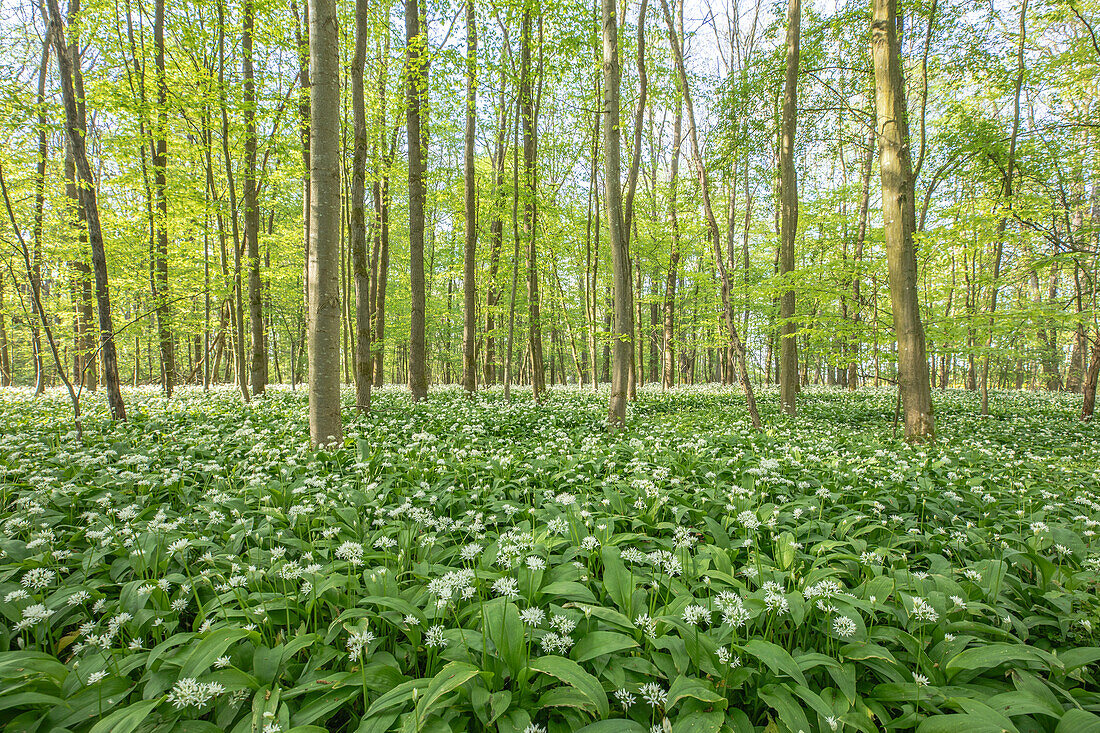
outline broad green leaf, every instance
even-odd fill
[[[416,715],[418,728],[423,725],[430,713],[439,701],[448,693],[454,690],[479,673],[478,668],[462,662],[450,662],[430,680],[422,697],[418,702],[416,708]]]
[[[593,631],[580,638],[571,650],[570,656],[577,662],[584,662],[599,656],[637,647],[638,643],[631,637],[616,632],[606,631]]]
[[[549,675],[575,687],[590,700],[595,704],[600,717],[607,717],[609,710],[609,705],[606,693],[598,679],[587,672],[578,664],[572,660],[553,655],[547,655],[531,661],[528,665],[530,669]]]

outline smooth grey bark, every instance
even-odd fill
[[[311,109],[310,140],[311,159],[310,174],[310,229],[308,361],[310,436],[316,446],[338,444],[342,439],[342,421],[340,407],[340,334],[341,318],[339,286],[340,217],[341,199],[340,157],[340,67],[335,0],[309,0],[310,105]]]
[[[408,380],[414,401],[419,401],[427,397],[428,387],[426,364],[425,322],[426,297],[424,272],[425,192],[425,143],[421,130],[421,112],[427,92],[426,35],[420,31],[419,0],[405,0],[406,46],[406,119],[409,156],[408,165],[409,210],[410,304],[410,323]]]
[[[779,164],[780,170],[780,235],[779,272],[781,276],[790,276],[795,268],[795,249],[798,221],[798,204],[797,175],[794,163],[794,150],[797,120],[797,90],[800,54],[800,28],[801,0],[789,0],[787,16],[786,67],[780,136]],[[779,377],[781,410],[790,415],[796,414],[796,397],[798,390],[798,370],[797,325],[793,320],[795,313],[795,291],[789,283],[781,293],[779,305],[780,331],[780,362]]]
[[[620,116],[619,103],[620,71],[618,46],[617,0],[602,0],[603,82],[602,99],[603,113],[604,181],[607,210],[609,244],[611,252],[614,293],[614,315],[611,335],[612,348],[611,387],[607,421],[610,427],[619,428],[624,424],[631,368],[633,322],[632,291],[628,245],[623,218],[620,153]]]
[[[917,442],[934,439],[934,421],[923,325],[921,321],[917,288],[917,268],[910,216],[913,193],[905,97],[900,68],[901,60],[897,37],[896,0],[874,0],[872,22],[872,52],[876,84],[876,117],[880,148],[880,168],[883,212],[891,301],[898,351],[898,387],[904,414],[904,433],[907,440]]]

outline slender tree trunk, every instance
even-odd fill
[[[308,369],[310,433],[314,446],[337,444],[342,441],[342,423],[340,407],[340,340],[339,257],[341,188],[340,175],[340,67],[335,0],[309,0],[310,103],[311,111],[310,140],[311,161],[310,176],[310,261],[309,365]]]
[[[243,7],[242,51],[243,61],[243,110],[245,134],[244,211],[248,274],[248,297],[251,343],[250,382],[252,394],[256,396],[263,394],[268,378],[268,368],[262,292],[263,288],[260,271],[259,234],[260,226],[260,213],[258,203],[257,166],[256,99],[254,84],[253,55],[254,17],[255,9],[253,0],[244,0]]]
[[[389,172],[394,159],[396,148],[395,135],[382,166],[381,179],[376,198],[376,214],[378,218],[378,239],[379,257],[375,288],[376,296],[374,307],[374,326],[372,330],[375,346],[373,368],[374,387],[382,388],[384,377],[386,293],[388,280],[389,261]]]
[[[917,289],[917,267],[908,211],[911,205],[912,189],[912,173],[910,165],[905,97],[900,68],[901,57],[896,32],[896,0],[874,0],[872,24],[872,51],[876,81],[876,116],[879,134],[883,211],[892,308],[898,347],[898,385],[904,412],[904,433],[908,440],[917,442],[934,439],[934,422],[923,326],[921,322]]]
[[[501,65],[501,96],[494,148],[493,167],[492,218],[489,229],[490,261],[490,269],[486,292],[486,316],[483,383],[494,384],[497,378],[495,361],[496,357],[496,310],[500,297],[497,285],[497,280],[503,235],[505,195],[504,186],[504,166],[505,144],[508,122],[508,106],[505,88],[505,66]]]
[[[233,173],[232,159],[230,153],[227,88],[224,76],[225,66],[225,26],[224,21],[225,7],[224,0],[218,0],[217,6],[218,16],[218,54],[219,62],[218,75],[219,101],[221,117],[221,145],[226,174],[229,203],[228,219],[232,228],[234,273],[233,272],[232,314],[235,338],[234,349],[234,362],[238,384],[243,399],[247,402],[250,398],[249,384],[246,375],[246,366],[243,319],[243,294],[241,264],[241,245],[236,213],[237,209],[236,192]]]
[[[104,243],[100,223],[95,182],[88,160],[73,79],[72,61],[66,52],[62,18],[56,0],[47,0],[50,22],[49,33],[57,60],[66,120],[66,135],[72,148],[80,187],[81,205],[85,213],[95,278],[100,334],[100,342],[108,400],[112,416],[120,421],[127,418],[120,388]]]
[[[862,310],[861,293],[861,276],[862,262],[867,229],[870,194],[870,184],[873,165],[875,143],[877,135],[874,123],[869,126],[869,133],[863,163],[861,182],[861,195],[858,226],[853,258],[853,271],[851,287],[852,293],[852,306],[853,334],[850,344],[847,384],[849,390],[855,390],[858,383],[858,369],[860,357],[859,349],[861,341],[860,327]]]
[[[797,120],[797,91],[800,55],[800,28],[801,0],[789,0],[787,18],[786,67],[779,154],[781,227],[780,248],[780,274],[789,278],[795,269],[795,245],[797,236],[798,210],[797,174],[794,163],[794,150]],[[780,296],[779,316],[781,321],[780,338],[780,401],[783,412],[793,416],[796,412],[796,397],[798,390],[797,324],[793,320],[795,313],[795,291],[788,283]]]
[[[676,368],[674,335],[676,286],[678,277],[678,266],[681,254],[679,244],[680,237],[677,207],[678,177],[682,135],[682,122],[683,90],[678,88],[676,99],[676,110],[673,129],[673,145],[671,155],[669,185],[669,218],[671,242],[670,260],[666,280],[664,307],[663,349],[664,355],[662,386],[667,389],[674,385]],[[682,0],[678,4],[678,13],[682,16]]]
[[[41,288],[43,247],[42,245],[45,192],[45,177],[48,152],[47,121],[45,95],[45,87],[49,61],[50,38],[44,38],[43,42],[38,79],[38,88],[36,100],[38,143],[34,181],[34,215],[32,232],[33,248],[31,267],[28,273],[32,288]],[[37,305],[32,301],[32,312],[35,317],[31,322],[32,346],[35,371],[35,396],[42,394],[45,389],[45,365],[42,351],[41,334],[37,309]]]
[[[166,187],[167,183],[167,87],[164,56],[165,48],[164,32],[165,14],[164,0],[156,0],[154,22],[155,72],[157,91],[157,114],[154,126],[154,143],[152,161],[154,172],[155,212],[154,220],[155,232],[154,285],[153,298],[156,309],[161,366],[162,387],[167,397],[171,397],[176,379],[176,369],[168,287],[168,232]]]
[[[524,205],[524,229],[527,245],[527,272],[529,348],[531,360],[531,383],[533,396],[537,402],[545,388],[544,361],[541,328],[536,226],[537,203],[537,106],[532,86],[531,49],[535,42],[532,33],[532,14],[530,8],[525,7],[522,20],[521,39],[520,93],[523,142],[524,174],[523,181]],[[541,32],[541,8],[539,23]]]
[[[467,48],[467,81],[466,122],[464,148],[464,167],[465,229],[463,282],[464,308],[463,350],[463,387],[471,396],[476,388],[476,285],[475,278],[477,227],[477,211],[475,153],[477,42],[475,0],[466,0]]]
[[[520,235],[518,217],[519,195],[519,132],[521,108],[518,102],[513,130],[512,191],[512,202],[511,221],[513,237],[512,275],[509,305],[508,326],[504,376],[504,396],[508,402],[511,398],[511,387],[513,379],[513,354],[516,301],[520,252]]]
[[[721,299],[729,343],[737,357],[740,373],[740,378],[746,399],[746,404],[753,426],[757,428],[762,426],[756,405],[753,389],[748,372],[745,347],[739,336],[730,301],[731,285],[720,243],[720,234],[711,203],[709,181],[699,143],[692,100],[688,83],[681,45],[677,36],[667,0],[661,0],[663,14],[669,30],[674,59],[682,91],[688,127],[688,135],[699,180],[714,258],[720,276],[721,288]]]
[[[355,327],[354,378],[357,410],[364,413],[370,411],[372,378],[371,315],[371,281],[367,250],[366,213],[365,209],[366,183],[366,162],[368,146],[364,86],[367,38],[369,31],[369,0],[355,0],[355,46],[350,76],[353,112],[353,153],[350,207],[350,245],[353,264]]]
[[[5,284],[4,273],[0,269],[0,387],[9,387],[12,383],[12,376],[9,343],[6,323],[5,294]]]
[[[613,428],[620,428],[624,424],[631,366],[633,315],[628,243],[623,218],[620,160],[620,104],[619,100],[620,70],[618,50],[617,0],[602,0],[603,76],[602,102],[603,106],[604,182],[607,205],[608,231],[612,262],[614,293],[614,316],[611,334],[612,350],[611,389],[607,423]]]
[[[427,397],[428,385],[426,366],[425,315],[426,302],[424,269],[425,195],[425,141],[421,131],[421,111],[427,93],[428,73],[426,55],[426,34],[422,33],[419,12],[419,0],[405,0],[406,44],[406,61],[407,137],[408,141],[410,289],[409,385],[415,402]]]

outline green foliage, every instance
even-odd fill
[[[0,391],[0,528],[0,726],[6,730],[147,733],[175,730],[206,731],[646,731],[667,721],[672,731],[1090,730],[1100,719],[1096,525],[1096,430],[1075,420],[1076,398],[995,392],[989,419],[976,419],[972,394],[948,391],[937,399],[939,443],[914,448],[888,438],[893,392],[806,390],[796,422],[767,409],[768,432],[749,431],[738,392],[717,388],[641,391],[625,432],[606,434],[600,420],[605,393],[554,389],[543,404],[504,401],[494,389],[469,398],[445,389],[415,407],[404,390],[382,389],[370,420],[350,415],[345,446],[329,453],[309,451],[303,394],[276,387],[260,402],[243,406],[230,390],[182,391],[170,402],[149,391],[130,391],[131,421],[112,424],[99,397],[88,399],[83,443],[68,429],[67,403],[56,393],[33,402],[23,390]]]

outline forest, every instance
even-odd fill
[[[0,548],[0,730],[33,733],[445,733],[809,733],[813,731],[1100,731],[1100,542],[1100,436],[1092,419],[1100,364],[1100,4],[1095,0],[599,0],[151,0],[13,0],[0,5]]]

